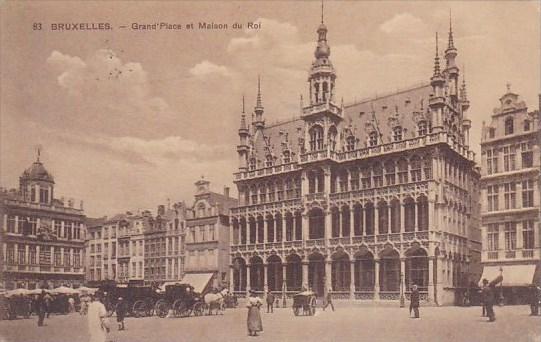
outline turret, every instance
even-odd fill
[[[449,95],[455,102],[458,98],[458,80],[459,70],[456,64],[457,49],[455,48],[452,27],[452,20],[450,14],[449,23],[448,46],[446,50],[445,49],[446,68],[444,72],[448,79]]]
[[[436,50],[434,62],[434,72],[431,78],[432,93],[429,100],[429,107],[431,111],[432,115],[432,124],[434,131],[442,130],[443,126],[442,118],[443,116],[443,108],[445,105],[444,88],[445,80],[441,74],[438,44],[438,35],[436,31]]]

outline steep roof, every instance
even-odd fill
[[[54,183],[54,179],[52,175],[46,170],[42,163],[38,160],[33,163],[30,167],[25,170],[21,176],[21,179],[26,180],[39,180]]]

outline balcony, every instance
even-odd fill
[[[494,260],[498,259],[498,251],[489,251],[487,254],[487,259],[490,260]]]
[[[522,257],[525,258],[533,258],[534,256],[534,250],[522,250]]]
[[[506,251],[505,254],[505,258],[508,259],[515,259],[516,255],[516,252],[514,251]]]
[[[320,247],[324,247],[325,243],[325,239],[311,239],[305,241],[305,246],[308,247],[316,247],[316,246]]]

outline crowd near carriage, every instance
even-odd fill
[[[109,315],[113,314],[117,305],[119,298],[123,298],[126,308],[126,312],[127,316],[136,317],[145,317],[153,315],[155,305],[161,296],[155,287],[149,286],[128,286],[106,285],[99,288],[98,293],[102,295],[105,306]]]
[[[306,315],[313,316],[316,311],[317,298],[316,294],[312,291],[304,291],[299,293],[298,293],[293,296],[293,300],[292,309],[295,316],[302,315]]]

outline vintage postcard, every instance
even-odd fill
[[[540,2],[532,1],[0,1],[0,342],[137,341],[323,341],[541,341],[541,241]]]

